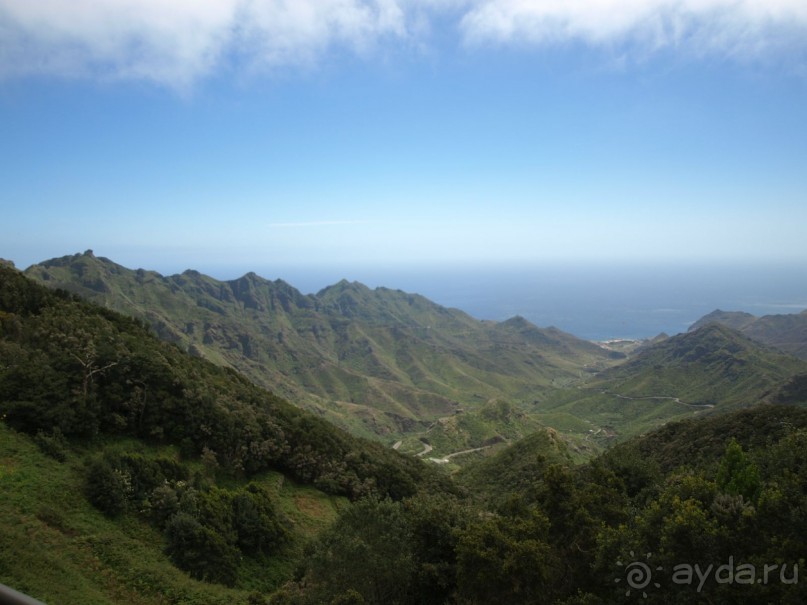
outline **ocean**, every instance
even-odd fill
[[[268,267],[256,273],[270,279],[281,278],[305,293],[312,293],[343,278],[373,287],[381,286],[420,294],[442,305],[461,309],[476,318],[500,321],[519,315],[540,327],[553,326],[585,339],[593,340],[650,338],[662,333],[672,335],[686,331],[691,324],[712,310],[743,311],[759,316],[770,314],[797,313],[807,309],[807,266],[783,265],[727,266],[646,266],[638,267],[593,265],[547,266],[491,267],[348,268],[290,268]]]

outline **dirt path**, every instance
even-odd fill
[[[469,449],[449,454],[442,458],[429,458],[430,461],[439,464],[445,464],[449,462],[451,458],[457,456],[475,452],[487,449],[491,447],[491,445],[475,448]]]
[[[605,394],[610,394],[621,399],[638,401],[641,400],[670,400],[681,405],[694,408],[713,408],[714,404],[694,404],[683,402],[678,397],[666,396],[657,396],[633,397],[620,394],[613,394],[606,391],[601,391]]]
[[[417,457],[421,457],[430,452],[434,449],[431,445],[427,444],[424,443],[424,449],[420,452],[414,455]]]
[[[423,443],[423,450],[413,455],[419,457],[423,456],[427,454],[433,450],[433,448],[431,445]],[[401,446],[403,442],[400,440],[391,446],[393,450],[398,450]]]

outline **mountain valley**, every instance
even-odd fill
[[[86,253],[35,266],[26,273],[59,288],[47,289],[10,267],[0,269],[0,581],[47,602],[66,605],[165,604],[312,605],[322,603],[617,603],[625,593],[614,589],[619,563],[632,552],[652,552],[670,569],[682,556],[722,561],[728,554],[751,561],[798,561],[806,505],[807,362],[713,321],[687,332],[615,351],[515,318],[501,323],[481,322],[413,295],[343,282],[307,297],[287,285],[251,276],[221,283],[191,272],[169,278],[124,268]],[[301,393],[310,385],[316,394],[295,406],[235,370],[237,362],[285,381],[275,392]],[[799,603],[803,589],[781,583],[757,586],[760,602]],[[709,600],[746,603],[742,586],[707,586]],[[647,598],[647,602],[685,602],[691,595],[683,585]],[[327,421],[354,412],[366,420],[339,423],[372,438],[356,437]],[[396,414],[412,420],[406,431],[392,420]],[[109,308],[125,302],[126,315]]]
[[[194,271],[167,277],[149,271],[128,269],[89,252],[43,262],[28,268],[24,274],[51,288],[61,288],[97,303],[148,322],[157,335],[196,356],[239,371],[250,380],[356,434],[383,440],[390,445],[401,437],[421,438],[439,419],[477,411],[492,401],[503,400],[521,409],[556,387],[581,383],[593,373],[622,361],[625,355],[552,328],[540,329],[519,316],[503,322],[479,321],[458,310],[441,307],[420,296],[383,288],[372,290],[361,284],[342,281],[313,295],[304,295],[285,282],[265,280],[252,273],[231,282],[221,282]],[[478,439],[458,443],[459,450],[478,446]],[[517,433],[525,434],[536,425],[529,420]]]
[[[160,338],[221,366],[233,368],[257,384],[355,434],[367,437],[454,469],[476,458],[487,456],[545,426],[558,430],[578,461],[589,458],[613,442],[654,429],[671,420],[716,413],[770,399],[783,384],[805,370],[805,364],[793,357],[807,340],[807,333],[785,329],[800,325],[801,315],[757,319],[742,313],[714,312],[694,324],[689,333],[644,341],[587,342],[553,328],[540,328],[517,316],[502,322],[479,321],[456,309],[446,309],[421,296],[387,288],[370,289],[359,283],[345,280],[307,296],[281,280],[269,281],[252,273],[225,283],[191,270],[167,277],[152,271],[128,269],[89,251],[32,265],[24,274],[49,287],[64,289],[96,303],[146,321]],[[780,326],[743,337],[733,329],[747,330],[760,323]],[[780,350],[768,347],[758,334],[767,334],[770,347],[781,345],[787,333],[790,345]]]

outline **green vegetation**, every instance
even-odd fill
[[[552,428],[535,432],[495,455],[479,461],[461,470],[457,476],[458,483],[465,486],[479,498],[488,501],[495,501],[509,498],[511,493],[522,493],[543,473],[547,466],[555,464],[568,467],[573,466],[573,458],[567,446]]]
[[[556,374],[557,393],[546,389],[534,398],[490,398],[438,420],[423,435],[403,439],[398,451],[351,435],[265,391],[232,370],[194,356],[153,336],[144,322],[37,285],[12,268],[0,269],[0,581],[51,604],[357,604],[616,603],[641,598],[644,602],[803,603],[807,595],[804,585],[792,582],[795,566],[804,566],[803,538],[807,531],[807,372],[802,361],[766,348],[725,327],[713,325],[645,346],[626,362],[573,387]],[[523,345],[501,345],[515,334],[534,345],[554,337],[517,319],[494,325],[503,359]],[[682,564],[714,569],[731,561],[739,571],[733,583],[694,578],[694,585],[671,573]],[[338,306],[348,319],[375,295],[349,283],[338,287],[359,297],[352,302],[333,291],[324,293],[316,304]],[[629,592],[627,566],[651,559],[656,581]],[[471,448],[462,469],[423,461],[426,445],[436,457]],[[746,582],[752,567],[762,573],[766,565],[778,565],[775,580]]]
[[[244,602],[243,590],[270,591],[293,571],[305,541],[328,525],[338,501],[368,497],[403,498],[423,489],[450,492],[449,482],[430,467],[375,443],[358,439],[258,388],[235,373],[190,356],[152,336],[142,323],[77,299],[64,292],[46,290],[9,268],[0,267],[0,408],[4,453],[0,456],[4,555],[0,578],[41,598],[60,603],[156,602],[158,592],[176,586],[176,603]],[[58,544],[57,552],[33,564],[44,542],[24,556],[18,553],[28,545],[30,534]],[[234,587],[235,593],[204,589],[208,583]],[[176,568],[205,583],[195,588]],[[75,567],[54,560],[65,555],[78,562]],[[49,563],[47,574],[34,572]],[[143,586],[134,571],[142,571]]]
[[[268,281],[252,273],[233,281],[218,281],[194,271],[167,277],[149,271],[128,269],[88,252],[40,263],[27,269],[26,275],[49,287],[65,289],[97,303],[147,322],[160,337],[219,365],[236,369],[250,380],[358,435],[380,438],[390,444],[400,436],[418,434],[439,418],[452,415],[459,407],[470,411],[490,400],[503,398],[517,405],[530,402],[552,387],[577,383],[587,375],[583,368],[605,368],[622,356],[554,329],[540,329],[519,317],[502,323],[477,321],[461,311],[441,307],[420,296],[383,288],[372,290],[360,284],[343,281],[308,297],[282,281]]]
[[[13,270],[0,268],[0,294],[2,338],[0,345],[0,398],[6,423],[14,429],[56,442],[60,438],[91,439],[106,435],[126,435],[153,442],[177,444],[185,457],[201,457],[210,465],[245,477],[267,470],[281,470],[300,482],[310,483],[327,492],[356,498],[374,493],[398,498],[415,493],[417,483],[427,475],[422,465],[374,443],[356,439],[246,381],[236,373],[192,357],[155,339],[139,321],[36,286]]]
[[[132,603],[154,605],[170,602],[185,605],[239,603],[247,604],[250,593],[271,591],[292,573],[306,540],[334,520],[347,501],[295,483],[274,472],[254,477],[251,484],[263,493],[262,506],[272,505],[286,536],[272,551],[257,552],[254,542],[240,545],[246,555],[237,567],[236,589],[194,579],[172,564],[169,538],[163,530],[160,489],[140,502],[109,516],[91,504],[89,478],[94,461],[106,457],[127,459],[162,467],[167,461],[180,472],[202,470],[201,464],[181,462],[175,448],[145,444],[130,440],[101,441],[90,447],[75,445],[61,463],[40,450],[31,438],[0,424],[0,581],[48,603],[71,605]],[[251,489],[237,480],[238,488],[213,488],[208,494],[224,491],[231,498]],[[212,488],[210,479],[202,481]]]
[[[459,455],[464,462],[471,455],[486,455],[537,431],[545,428],[530,415],[503,400],[492,400],[473,411],[458,410],[453,416],[441,418],[420,434],[403,440],[399,451],[434,460],[439,460],[445,464],[455,464]],[[452,457],[446,460],[446,456]]]
[[[726,312],[717,310],[700,319],[689,329],[694,330],[712,323],[718,323],[731,328],[763,344],[774,347],[803,359],[807,359],[807,309],[798,314],[786,314],[757,317],[748,313],[740,312]]]
[[[601,372],[582,387],[558,391],[548,396],[533,408],[533,416],[545,425],[553,426],[603,447],[628,436],[642,434],[657,428],[672,420],[723,413],[734,408],[754,405],[764,401],[797,400],[798,386],[797,377],[805,372],[805,363],[797,358],[759,344],[724,326],[709,324],[697,330],[660,341],[642,349],[625,363]],[[560,426],[557,422],[559,414],[585,421],[585,425],[569,423]],[[795,393],[788,397],[788,388]]]
[[[316,543],[299,577],[274,597],[277,603],[349,602],[354,603],[626,603],[637,594],[626,595],[626,565],[650,556],[658,583],[644,586],[647,602],[666,603],[709,602],[734,603],[761,602],[800,603],[806,595],[803,585],[792,583],[794,565],[803,567],[802,535],[807,525],[807,410],[765,405],[708,419],[703,429],[694,421],[670,424],[664,433],[631,440],[586,465],[575,467],[563,458],[546,456],[546,439],[526,440],[462,473],[472,498],[463,500],[416,497],[400,503],[367,499],[345,511],[333,528]],[[752,565],[762,577],[766,565],[778,565],[775,580],[757,583],[716,581],[712,574],[706,582],[686,583],[672,572],[678,565],[697,565],[712,571],[731,562],[748,574]],[[428,580],[438,580],[429,593],[434,599],[424,601],[418,589]],[[676,464],[673,451],[690,453],[685,463]],[[698,438],[694,447],[687,429],[694,427]],[[429,557],[439,552],[439,566]],[[428,532],[421,532],[426,519]]]

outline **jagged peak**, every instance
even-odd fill
[[[537,327],[521,315],[516,315],[501,322],[500,322],[499,326],[508,328],[521,329]]]
[[[73,265],[80,263],[90,263],[98,265],[110,265],[120,267],[109,258],[96,256],[90,248],[89,249],[82,253],[77,253],[60,257],[55,257],[35,264],[34,266],[38,266],[49,267],[53,266],[58,267]]]
[[[318,291],[316,295],[317,297],[324,296],[334,293],[338,293],[350,291],[355,292],[371,292],[370,288],[358,281],[350,281],[345,278],[341,279],[341,280]]]
[[[262,277],[253,271],[249,271],[242,276],[233,280],[229,280],[228,283],[232,285],[242,285],[246,284],[253,285],[259,284],[262,285],[273,284],[273,282]]]

